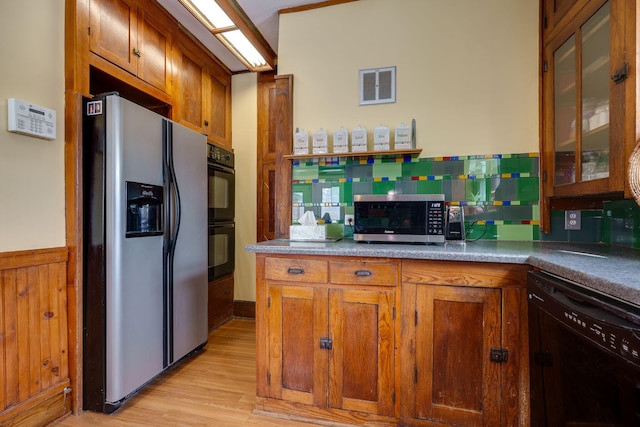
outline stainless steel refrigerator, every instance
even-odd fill
[[[83,409],[109,413],[118,409],[125,400],[163,371],[207,343],[207,138],[115,94],[85,100],[83,124],[83,328]]]

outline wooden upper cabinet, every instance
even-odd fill
[[[231,149],[231,118],[230,114],[231,108],[231,83],[230,76],[221,74],[218,69],[219,68],[212,60],[207,66],[209,87],[207,93],[209,98],[207,103],[208,109],[205,110],[205,122],[209,122],[205,126],[209,142]]]
[[[205,52],[189,38],[183,35],[179,37],[174,56],[177,71],[176,82],[177,113],[175,119],[180,123],[206,135],[209,142],[230,149],[232,148],[231,139],[231,75],[226,72]]]
[[[636,142],[640,122],[636,113],[637,103],[636,41],[638,32],[636,20],[638,0],[565,0],[569,4],[565,13],[553,28],[544,31],[544,21],[553,15],[542,16],[543,36],[541,85],[542,89],[541,140],[541,231],[550,231],[550,209],[575,209],[602,208],[602,201],[631,196],[627,178],[627,164]],[[543,0],[542,5],[547,5],[554,2]]]
[[[90,0],[90,15],[89,46],[91,51],[120,67],[135,74],[137,69],[137,60],[134,56],[133,49],[137,44],[137,8],[135,2],[131,0]]]
[[[176,50],[175,59],[176,69],[178,70],[176,84],[176,121],[201,133],[205,133],[203,114],[204,106],[203,101],[204,91],[203,84],[205,72],[205,64],[202,57],[193,52],[179,40]]]
[[[91,51],[102,58],[130,73],[160,90],[169,93],[171,88],[171,65],[172,27],[170,19],[158,8],[152,5],[131,0],[90,0],[90,13],[89,46]]]
[[[138,45],[139,57],[134,54],[138,60],[138,68],[137,73],[138,77],[157,88],[169,93],[171,86],[171,54],[172,40],[171,33],[166,30],[171,27],[169,21],[163,14],[147,12],[147,7],[143,10],[140,6],[138,9]]]
[[[545,35],[560,25],[563,19],[570,15],[570,11],[582,8],[589,0],[541,0],[542,23],[542,30]]]

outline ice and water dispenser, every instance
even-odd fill
[[[163,234],[162,218],[163,206],[163,187],[155,185],[133,182],[126,182],[126,204],[127,208],[126,229],[126,237],[139,237],[160,235]]]

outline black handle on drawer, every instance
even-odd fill
[[[372,276],[373,273],[371,271],[367,270],[356,270],[355,273],[356,276],[363,277]]]
[[[299,267],[289,267],[288,270],[288,274],[304,274],[304,269]]]

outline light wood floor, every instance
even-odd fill
[[[208,343],[200,354],[161,376],[127,401],[116,413],[108,415],[85,412],[79,416],[71,415],[50,425],[49,427],[104,426],[151,426],[156,427],[169,426],[173,427],[202,426],[229,427],[247,426],[258,427],[298,427],[312,425],[307,423],[257,415],[252,413],[255,403],[255,324],[254,320],[234,319],[210,334]]]

